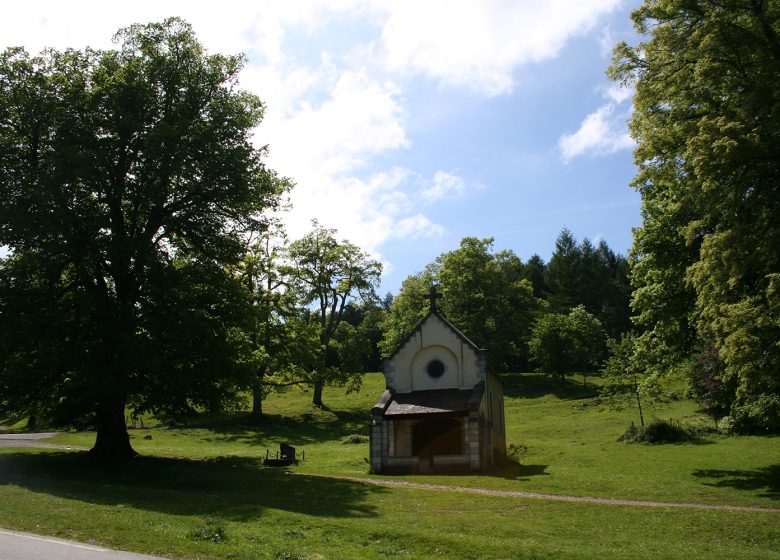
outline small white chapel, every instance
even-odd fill
[[[386,389],[372,410],[370,433],[370,467],[374,473],[417,473],[485,469],[503,461],[506,454],[506,443],[503,398],[503,383],[500,377],[486,369],[487,354],[444,317],[437,309],[436,299],[442,296],[432,287],[427,297],[430,301],[430,310],[411,334],[384,363]]]

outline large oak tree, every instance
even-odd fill
[[[125,408],[177,412],[194,405],[215,406],[246,380],[241,352],[247,348],[241,286],[224,267],[241,257],[243,231],[261,229],[257,215],[275,205],[286,184],[262,164],[264,150],[253,147],[250,134],[264,114],[260,99],[236,87],[243,57],[207,54],[188,24],[174,17],[162,23],[131,26],[116,33],[117,50],[46,51],[35,57],[17,47],[0,55],[0,241],[12,251],[0,265],[0,407],[19,412],[38,410],[62,421],[92,422],[98,430],[93,454],[110,458],[134,456],[125,425]]]

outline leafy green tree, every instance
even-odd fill
[[[596,250],[596,257],[603,272],[598,275],[603,284],[594,288],[599,291],[600,295],[598,306],[591,310],[599,319],[610,336],[617,337],[623,333],[629,332],[632,328],[630,300],[632,292],[629,276],[630,272],[628,260],[624,256],[614,253],[603,239],[601,240]]]
[[[134,456],[125,425],[125,409],[175,411],[195,405],[215,406],[246,380],[245,299],[224,265],[237,262],[242,252],[242,231],[261,228],[257,215],[276,204],[286,185],[261,163],[265,151],[253,148],[250,135],[264,113],[259,98],[236,89],[242,57],[206,54],[189,25],[175,17],[162,23],[131,26],[116,33],[119,50],[52,51],[32,57],[21,48],[7,49],[0,58],[0,243],[9,247],[13,255],[0,263],[0,328],[4,353],[0,358],[0,392],[15,411],[40,406],[53,418],[94,423],[98,431],[92,454],[110,458]]]
[[[383,336],[380,342],[380,348],[383,356],[389,356],[406,340],[420,320],[428,313],[429,306],[424,297],[435,282],[432,270],[429,266],[425,271],[408,276],[402,283],[398,294],[393,298],[389,309],[381,325],[383,332]]]
[[[264,399],[273,388],[306,382],[315,368],[318,343],[317,333],[308,319],[307,310],[299,305],[297,294],[290,289],[291,279],[285,267],[288,240],[280,224],[275,223],[264,231],[250,236],[248,247],[238,270],[239,277],[249,293],[252,309],[252,320],[248,335],[252,345],[255,375],[251,385],[252,399],[251,419],[257,423],[263,418],[262,405]]]
[[[529,352],[531,360],[536,363],[541,371],[558,375],[561,381],[561,387],[565,388],[565,375],[573,374],[578,360],[571,323],[565,315],[557,313],[548,313],[537,319],[532,328],[529,344]]]
[[[530,357],[538,365],[540,370],[560,376],[562,387],[565,387],[565,376],[580,372],[586,374],[597,369],[603,360],[605,352],[605,336],[603,328],[598,319],[586,311],[583,306],[576,306],[568,315],[553,313],[546,314],[536,320],[532,328],[529,344]]]
[[[606,355],[606,335],[600,321],[586,310],[584,306],[580,305],[570,311],[567,317],[572,330],[577,362],[575,366],[576,370],[582,373],[584,377],[584,384],[587,384],[587,374],[599,369]]]
[[[534,297],[531,284],[520,276],[522,265],[519,258],[511,251],[492,252],[493,238],[481,239],[467,237],[462,240],[459,248],[444,254],[440,257],[437,278],[443,297],[440,307],[446,316],[478,345],[489,350],[491,367],[504,371],[510,370],[527,361],[526,346],[531,325],[541,308],[541,302]]]
[[[659,375],[642,363],[642,352],[637,350],[638,339],[633,333],[625,333],[618,339],[608,339],[609,357],[604,364],[602,371],[602,378],[603,382],[599,392],[607,398],[612,406],[616,408],[630,407],[636,404],[638,411],[641,427],[645,428],[644,415],[642,405],[657,402],[661,396],[661,385],[659,381]]]
[[[746,430],[780,430],[780,305],[780,226],[776,218],[780,210],[776,184],[780,173],[780,112],[776,111],[780,90],[780,4],[775,0],[648,0],[632,14],[636,27],[647,39],[632,47],[622,43],[616,47],[611,76],[636,88],[631,130],[638,144],[634,157],[640,169],[634,183],[643,198],[643,226],[636,231],[632,273],[637,289],[634,298],[639,323],[646,329],[638,343],[654,350],[661,368],[667,360],[690,356],[696,347],[714,346],[725,365],[723,379],[737,386],[730,412],[737,427]]]
[[[340,325],[347,303],[355,299],[367,301],[376,299],[376,289],[379,283],[382,268],[381,263],[371,259],[368,254],[349,242],[335,240],[335,230],[325,229],[314,220],[312,231],[301,239],[291,243],[289,250],[291,284],[305,305],[314,304],[319,333],[319,346],[317,362],[313,379],[313,405],[322,406],[322,392],[326,382],[340,379],[338,375],[348,373],[328,366],[329,347]]]
[[[725,382],[723,377],[725,365],[718,355],[717,347],[708,347],[700,350],[691,362],[689,368],[690,384],[693,395],[716,420],[730,414],[731,405],[734,401],[735,386],[731,378],[732,383]]]
[[[467,237],[462,240],[459,248],[441,255],[421,273],[409,277],[403,282],[400,292],[395,298],[383,326],[386,332],[381,347],[387,356],[410,334],[416,325],[428,313],[429,305],[424,297],[431,286],[437,283],[443,296],[439,308],[447,318],[477,344],[489,350],[491,367],[505,371],[527,362],[527,342],[531,324],[542,308],[542,302],[533,296],[533,289],[529,281],[522,277],[522,262],[512,251],[493,252],[493,238],[481,239]]]
[[[381,325],[387,312],[382,301],[368,300],[359,303],[351,302],[347,304],[342,320],[342,324],[348,324],[352,327],[353,339],[349,341],[349,345],[354,345],[351,351],[341,351],[341,363],[345,365],[347,358],[354,364],[351,368],[360,373],[380,371],[382,367],[382,359],[379,344],[383,335]],[[339,340],[345,340],[342,335]]]

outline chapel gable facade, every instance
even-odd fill
[[[487,354],[444,317],[436,308],[436,293],[433,287],[429,296],[431,303],[430,311],[406,340],[384,363],[386,390],[373,408],[370,433],[370,460],[372,472],[380,473],[403,472],[425,472],[486,469],[503,460],[506,452],[503,398],[503,383],[498,376],[486,370]]]

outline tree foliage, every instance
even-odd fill
[[[428,312],[429,307],[424,297],[431,285],[437,284],[443,296],[439,308],[448,319],[478,345],[489,350],[491,366],[499,370],[515,368],[527,361],[527,342],[530,326],[542,308],[542,302],[534,297],[532,284],[521,276],[522,262],[512,251],[493,252],[493,240],[468,237],[462,240],[459,248],[441,255],[421,273],[408,277],[403,283],[400,291],[393,301],[384,324],[385,334],[382,344],[383,351],[387,356],[410,334],[416,325]]]
[[[239,284],[224,266],[241,258],[243,231],[262,229],[258,213],[275,205],[286,185],[261,163],[264,152],[251,146],[251,131],[262,119],[263,106],[258,98],[235,88],[242,57],[206,54],[189,25],[175,17],[162,23],[131,26],[116,33],[117,50],[52,51],[32,57],[21,48],[8,49],[0,57],[0,184],[4,198],[0,210],[0,244],[9,246],[13,255],[0,263],[0,325],[3,350],[0,360],[0,388],[6,407],[21,411],[37,409],[64,420],[91,422],[97,427],[96,456],[117,457],[134,455],[124,424],[126,404],[138,410],[177,411],[196,405],[215,406],[246,381],[248,344],[244,334],[248,314]]]
[[[641,428],[645,427],[644,416],[642,406],[658,401],[661,397],[661,385],[659,381],[659,375],[642,362],[642,352],[637,351],[637,337],[632,333],[626,333],[618,339],[609,339],[608,344],[609,356],[605,362],[602,371],[602,384],[600,388],[600,393],[607,398],[611,405],[617,409],[637,405]]]
[[[614,337],[631,329],[629,301],[631,289],[628,278],[628,263],[624,256],[615,254],[603,239],[596,247],[586,238],[579,244],[567,227],[563,229],[556,240],[555,249],[548,264],[543,269],[544,287],[540,287],[553,312],[564,313],[579,305],[584,306],[587,311],[597,317],[609,334]],[[526,267],[534,270],[537,265],[530,260]]]
[[[326,382],[335,380],[346,381],[338,376],[353,373],[339,368],[328,366],[329,348],[339,328],[347,303],[355,299],[366,301],[375,300],[382,268],[381,263],[372,259],[366,253],[347,241],[336,241],[334,230],[324,228],[315,221],[311,232],[290,245],[287,255],[290,261],[291,286],[296,291],[301,302],[314,305],[319,335],[319,346],[317,363],[312,381],[314,386],[313,404],[321,407],[323,386]]]
[[[584,373],[595,371],[600,365],[605,355],[605,334],[602,326],[596,317],[587,312],[583,306],[577,306],[566,315],[557,313],[548,313],[538,318],[533,325],[528,346],[531,359],[542,371],[560,376],[562,386],[565,386],[565,376],[580,372]]]
[[[245,254],[237,270],[238,277],[248,293],[252,313],[247,336],[252,346],[252,366],[255,372],[251,383],[252,399],[251,418],[256,422],[262,420],[262,401],[274,387],[289,385],[306,382],[316,368],[319,342],[317,329],[309,319],[308,310],[300,304],[298,295],[292,287],[293,279],[286,264],[288,241],[281,224],[273,223],[268,229],[250,235]]]
[[[733,388],[731,414],[738,429],[780,429],[780,252],[780,238],[778,178],[780,174],[780,39],[780,3],[775,0],[648,0],[632,14],[636,27],[647,39],[635,46],[617,45],[611,76],[636,88],[631,131],[638,144],[634,157],[640,169],[634,183],[643,199],[643,224],[635,234],[632,275],[636,288],[633,302],[639,325],[645,329],[639,344],[654,349],[658,368],[667,365],[669,360],[689,356],[698,347],[715,347],[724,364],[723,380]]]

